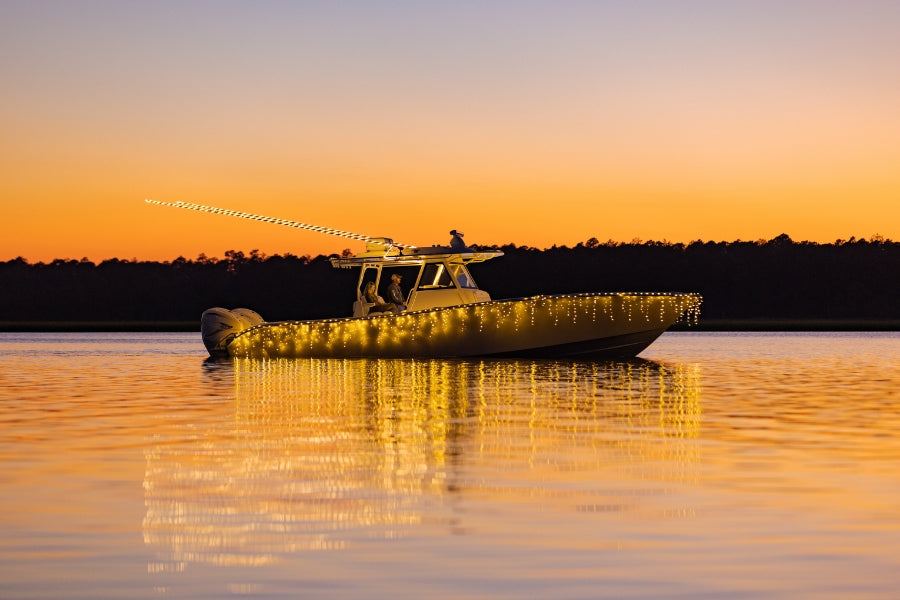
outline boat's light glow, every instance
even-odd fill
[[[583,339],[591,339],[592,332],[600,331],[609,336],[666,327],[677,321],[698,322],[701,298],[698,294],[658,293],[614,293],[537,296],[519,300],[495,301],[390,315],[310,321],[291,321],[262,324],[244,331],[230,343],[229,352],[232,356],[258,358],[277,357],[422,356],[464,356],[473,350],[494,353],[519,349],[516,340],[539,337],[551,344],[558,340],[575,339],[584,331]]]

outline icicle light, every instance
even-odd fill
[[[352,318],[264,323],[241,332],[227,348],[231,356],[247,358],[348,357],[412,357],[419,356],[442,357],[483,355],[522,351],[527,349],[586,342],[610,337],[634,335],[644,332],[662,331],[680,320],[695,324],[699,317],[701,296],[689,293],[586,293],[567,295],[539,296],[522,299],[469,304],[400,314]]]

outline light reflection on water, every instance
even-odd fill
[[[0,597],[417,597],[722,597],[893,597],[900,581],[900,337],[896,334],[666,334],[634,362],[355,360],[205,361],[196,334],[0,334]]]
[[[341,548],[359,537],[394,540],[430,518],[453,533],[465,524],[441,513],[454,495],[562,500],[579,510],[625,510],[632,491],[615,482],[595,482],[587,491],[574,486],[572,472],[596,472],[611,462],[622,468],[646,470],[653,460],[669,465],[660,480],[684,478],[687,464],[697,461],[695,439],[699,425],[696,371],[677,368],[672,371],[650,362],[584,364],[510,361],[239,360],[225,366],[235,374],[235,419],[199,433],[187,443],[170,446],[165,438],[147,452],[145,540],[179,568],[183,562],[202,561],[217,564],[259,564],[296,550]],[[163,562],[153,569],[173,568]]]

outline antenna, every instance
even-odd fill
[[[350,232],[273,217],[269,217],[238,211],[184,202],[164,202],[145,198],[146,203],[224,215],[276,224],[338,236],[369,243],[380,244],[387,247],[397,247],[414,249],[416,246],[394,242],[388,238],[367,236]]]

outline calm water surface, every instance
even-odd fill
[[[0,598],[723,598],[897,598],[900,576],[900,334],[666,334],[633,362],[319,360],[207,362],[198,334],[6,334],[0,341]]]

